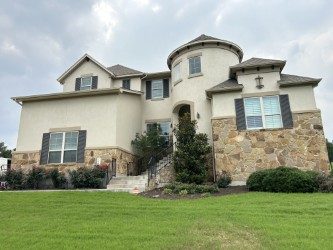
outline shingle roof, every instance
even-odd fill
[[[116,77],[120,76],[131,75],[135,75],[142,74],[144,73],[137,70],[132,69],[119,64],[115,65],[114,65],[107,68],[110,72],[111,71]]]
[[[194,39],[189,42],[188,41],[188,45],[190,43],[201,41],[210,40],[220,40],[220,39],[210,36],[208,36],[204,34],[201,35]]]
[[[145,73],[146,75],[145,79],[161,78],[170,78],[171,76],[171,71],[162,71],[160,72],[155,72]]]
[[[243,89],[243,85],[238,83],[236,79],[229,79],[211,88],[206,90],[207,95],[210,97],[211,97],[212,93],[227,92],[236,91],[240,91]]]
[[[301,85],[307,84],[317,86],[318,84],[321,80],[321,78],[314,78],[306,77],[302,76],[285,74],[281,74],[281,80],[278,81],[278,84],[282,87],[290,86]]]
[[[287,62],[284,60],[269,59],[259,58],[254,58],[254,57],[252,58],[247,60],[243,62],[230,67],[231,71],[233,71],[244,68],[253,68],[263,66],[269,66],[276,65],[281,66],[281,71]]]

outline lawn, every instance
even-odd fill
[[[252,193],[187,200],[166,200],[152,199],[120,193],[98,192],[0,192],[0,249],[136,249],[140,248],[147,249],[247,249],[283,249],[287,248],[308,249],[327,249],[332,248],[333,236],[333,194],[288,194]]]

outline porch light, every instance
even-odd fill
[[[256,86],[259,90],[260,89],[264,87],[264,85],[262,83],[263,77],[262,77],[258,75],[259,76],[255,78],[257,86],[256,84]]]
[[[200,117],[200,113],[199,115],[198,111],[196,117],[197,115],[197,119],[201,118]]]

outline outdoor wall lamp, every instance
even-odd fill
[[[257,86],[256,84],[256,86],[258,89],[262,89],[264,86],[262,83],[263,77],[262,77],[258,75],[259,76],[255,78]]]
[[[196,117],[197,115],[197,119],[201,118],[200,117],[200,113],[199,115],[198,111]]]

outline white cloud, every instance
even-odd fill
[[[152,11],[156,13],[160,11],[161,10],[161,6],[157,4],[153,6],[152,7]]]
[[[1,45],[0,49],[0,53],[1,52],[5,54],[14,55],[21,55],[21,51],[11,42],[7,40],[4,40]]]

